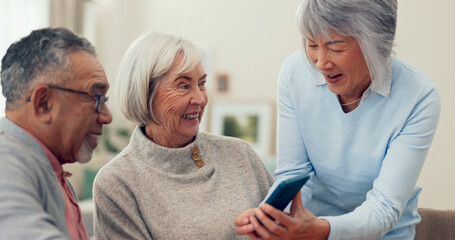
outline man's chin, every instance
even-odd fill
[[[88,142],[84,141],[82,144],[78,153],[76,156],[76,162],[78,162],[82,164],[89,162],[91,159],[93,154],[94,148],[92,148]]]
[[[89,157],[78,157],[76,158],[76,162],[83,164],[87,163],[91,160],[92,156],[91,154]]]

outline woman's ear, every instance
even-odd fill
[[[33,112],[36,118],[37,117],[41,122],[46,123],[50,123],[52,119],[51,111],[52,105],[50,99],[50,88],[46,86],[40,86],[35,89],[32,93],[30,100],[32,104],[34,110]]]

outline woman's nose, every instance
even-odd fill
[[[326,52],[322,51],[320,51],[315,62],[316,65],[319,70],[324,71],[333,67],[334,64],[333,63],[330,59],[330,57]]]
[[[193,90],[192,93],[190,104],[198,105],[201,106],[205,106],[207,102],[207,96],[205,92],[198,88],[197,88]]]

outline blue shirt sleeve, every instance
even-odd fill
[[[300,131],[295,110],[295,103],[292,97],[294,93],[291,86],[289,84],[292,72],[290,70],[288,65],[284,64],[280,72],[280,78],[278,84],[278,103],[277,142],[277,169],[275,172],[276,178],[272,187],[269,193],[273,191],[279,183],[293,176],[299,175],[304,173],[313,175],[313,168],[308,158],[302,135]],[[304,206],[311,200],[312,194],[313,180],[311,176],[309,181],[302,187],[302,199]]]

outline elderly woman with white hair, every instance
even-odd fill
[[[257,206],[266,195],[273,179],[257,155],[247,143],[238,139],[199,132],[199,124],[208,100],[205,85],[207,76],[201,63],[202,51],[188,41],[178,37],[157,33],[148,33],[135,40],[127,51],[122,61],[116,85],[120,107],[125,116],[137,124],[128,146],[117,156],[100,170],[94,182],[95,218],[95,235],[97,239],[233,239],[246,238],[236,234],[234,218],[245,210]]]
[[[415,227],[420,221],[417,202],[421,188],[416,183],[437,127],[440,111],[440,98],[434,83],[431,79],[415,67],[391,56],[396,26],[397,0],[307,0],[302,2],[298,15],[305,48],[287,58],[281,70],[278,86],[278,158],[275,182],[270,191],[287,178],[304,173],[313,175],[293,200],[289,214],[280,211],[267,204],[246,211],[235,219],[238,234],[248,234],[253,239],[414,239]]]

